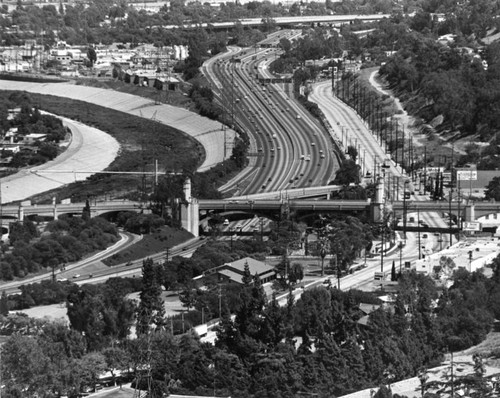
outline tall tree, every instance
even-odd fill
[[[159,267],[154,265],[153,259],[149,258],[143,261],[142,276],[142,286],[140,294],[140,303],[137,312],[137,334],[145,334],[149,332],[153,326],[154,329],[162,329],[165,324],[165,310],[163,300],[161,296],[161,284]]]

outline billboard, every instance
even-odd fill
[[[458,169],[456,170],[457,180],[462,181],[476,181],[477,179],[477,170],[473,169]]]
[[[426,167],[424,170],[425,172],[429,174],[442,173],[444,171],[444,167]]]
[[[463,224],[463,230],[466,231],[480,231],[481,229],[481,223],[477,222],[472,222],[464,221]]]

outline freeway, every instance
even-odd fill
[[[63,280],[70,279],[75,283],[79,285],[101,283],[112,277],[140,277],[142,274],[142,259],[131,261],[111,267],[104,266],[96,268],[96,264],[136,243],[142,239],[142,236],[122,232],[120,235],[121,239],[114,245],[103,251],[97,253],[80,261],[67,265],[64,270],[56,270],[55,275],[58,280]],[[176,256],[189,257],[193,254],[195,250],[205,243],[204,239],[194,238],[169,249],[169,258]],[[32,277],[24,280],[5,283],[0,283],[0,288],[8,294],[18,294],[20,286],[47,280],[52,278],[52,274],[49,272]],[[153,261],[160,262],[166,260],[166,252],[162,252],[149,256]]]
[[[354,110],[333,95],[330,81],[325,81],[314,85],[310,100],[316,102],[331,125],[334,137],[343,147],[354,146],[358,150],[361,167],[364,172],[370,171],[371,177],[380,176],[386,184],[386,201],[388,205],[392,201],[402,199],[398,193],[409,191],[411,195],[409,200],[405,203],[407,211],[407,217],[419,218],[421,222],[430,226],[440,228],[447,228],[447,223],[441,218],[441,214],[435,211],[439,208],[446,208],[446,203],[439,203],[419,204],[419,207],[428,207],[427,211],[423,211],[416,214],[414,202],[428,200],[428,198],[415,193],[410,180],[404,173],[400,166],[396,165],[386,153],[382,143],[377,141],[376,137],[369,129],[366,124]],[[436,247],[438,239],[433,234],[429,239]],[[414,248],[407,245],[404,250],[406,254]],[[411,239],[402,239],[415,241],[415,235],[408,234]],[[454,242],[448,242],[445,237],[445,246]],[[405,180],[410,182],[407,187]]]
[[[142,239],[142,236],[132,234],[128,233],[120,232],[120,240],[105,250],[97,253],[91,256],[74,263],[67,265],[65,271],[57,270],[55,273],[58,279],[65,278],[76,275],[88,266],[94,263],[102,260],[119,252],[136,243]],[[8,294],[17,293],[20,286],[39,282],[40,281],[53,278],[51,272],[45,273],[18,281],[4,283],[0,283],[0,288]]]
[[[278,26],[283,25],[287,26],[292,25],[301,25],[305,24],[309,25],[314,23],[331,24],[337,25],[342,24],[348,24],[353,21],[375,21],[390,17],[390,14],[347,14],[345,15],[329,15],[307,16],[297,16],[279,17],[273,18],[273,22]],[[266,22],[261,18],[246,18],[228,22],[196,23],[197,24],[165,25],[160,27],[154,26],[149,28],[153,29],[157,28],[166,29],[194,29],[202,27],[209,27],[219,29],[226,29],[234,27],[238,23],[246,27],[259,26]]]
[[[321,185],[329,182],[338,166],[337,158],[334,152],[333,142],[319,123],[315,120],[297,103],[287,95],[280,84],[260,85],[256,77],[256,72],[261,64],[277,56],[280,50],[255,48],[240,49],[232,47],[228,52],[204,64],[205,75],[216,90],[216,97],[226,110],[235,124],[247,133],[250,139],[250,165],[236,180],[237,190],[236,195],[282,190],[292,188]],[[296,37],[296,31],[289,34]]]

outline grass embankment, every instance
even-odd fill
[[[192,84],[185,83],[181,83],[179,91],[159,91],[152,87],[146,87],[123,82],[124,81],[114,80],[81,79],[76,81],[76,85],[82,85],[99,88],[109,89],[120,92],[147,98],[157,102],[166,103],[177,107],[181,107],[195,112],[195,106],[191,99],[185,95],[189,90]]]
[[[169,170],[194,172],[204,158],[204,150],[198,142],[180,131],[168,126],[152,121],[107,108],[100,107],[89,103],[52,96],[43,96],[35,94],[30,94],[33,104],[37,104],[41,109],[76,120],[104,131],[114,137],[120,144],[120,153],[107,170],[112,171],[154,171],[154,159],[158,159],[160,170]],[[105,198],[137,198],[145,187],[149,193],[152,188],[152,176],[147,177],[144,182],[141,175],[134,176],[126,175],[96,175],[83,182],[76,182],[65,187],[35,196],[33,200],[39,202],[50,201],[55,195],[58,199],[69,198],[80,201],[90,195]]]
[[[173,247],[193,237],[193,235],[186,231],[166,226],[148,235],[144,235],[143,239],[130,247],[103,260],[104,265],[112,266],[143,258],[155,253],[166,252],[166,249]]]

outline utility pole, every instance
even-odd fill
[[[452,194],[453,190],[454,189],[450,188],[449,197],[449,225],[450,231],[449,229],[450,241],[450,246],[451,246],[453,242],[452,241],[453,234],[452,233]]]
[[[396,124],[396,132],[395,149],[395,161],[397,167],[398,161],[398,155],[399,137],[399,129],[397,121]]]
[[[427,153],[426,146],[424,146],[424,195],[426,191],[427,175]]]
[[[384,272],[383,268],[384,254],[384,240],[385,228],[386,227],[382,226],[381,241],[381,270],[382,274]]]
[[[418,207],[417,209],[417,222],[419,226],[418,231],[418,245],[419,251],[418,249],[419,257],[419,261],[421,258],[421,242],[420,225],[420,211]]]

